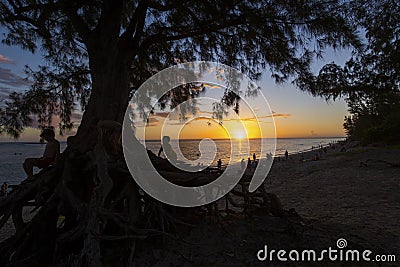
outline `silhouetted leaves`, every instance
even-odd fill
[[[400,140],[400,62],[400,22],[399,18],[400,6],[397,1],[387,0],[383,1],[353,1],[354,18],[364,33],[367,43],[363,50],[358,50],[348,62],[342,67],[335,64],[327,64],[316,77],[303,77],[299,82],[303,79],[309,79],[313,81],[307,89],[314,95],[321,95],[327,98],[345,97],[351,115],[345,118],[344,127],[350,137],[367,143],[385,141],[396,141]]]
[[[259,78],[263,70],[268,68],[277,82],[284,82],[291,78],[299,79],[298,86],[315,94],[321,93],[313,89],[310,66],[313,57],[320,57],[327,46],[344,47],[352,45],[357,47],[361,44],[354,33],[355,28],[348,14],[350,3],[343,1],[262,1],[204,0],[182,1],[88,1],[20,1],[10,0],[0,4],[0,23],[8,30],[4,43],[18,46],[33,52],[40,46],[49,65],[40,68],[38,72],[29,71],[36,83],[28,94],[32,97],[38,97],[40,104],[26,110],[38,117],[41,123],[49,123],[52,115],[59,116],[61,120],[61,129],[69,128],[72,109],[78,101],[83,109],[87,103],[92,82],[110,71],[105,68],[113,65],[130,67],[130,81],[129,88],[113,88],[117,94],[125,95],[137,89],[147,78],[165,68],[177,63],[197,60],[216,61],[236,68],[253,79]],[[24,120],[19,120],[14,126],[14,133],[18,135],[26,124]],[[48,97],[48,103],[56,101],[44,110],[36,108],[46,102],[42,97]],[[232,104],[239,108],[238,101],[227,101]],[[16,102],[12,104],[16,109],[22,102]],[[94,106],[105,101],[92,101]]]

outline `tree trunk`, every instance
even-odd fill
[[[129,52],[112,45],[110,49],[102,47],[94,49],[89,55],[89,64],[91,71],[92,89],[88,104],[84,113],[76,136],[77,144],[81,151],[86,151],[94,147],[97,134],[96,129],[97,123],[102,120],[110,120],[122,123],[123,119],[128,103],[130,79],[129,71],[130,71],[131,56]]]

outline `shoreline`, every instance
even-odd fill
[[[293,152],[290,153],[289,156],[294,156],[303,154],[320,150],[322,147],[322,149],[326,147],[326,148],[330,148],[331,147],[330,144],[339,145],[344,144],[342,145],[346,145],[346,142],[348,142],[346,138],[342,139],[344,140],[340,140],[327,143],[321,144],[321,147],[313,147],[306,149]],[[272,157],[280,157],[284,156],[284,153],[278,153],[280,154],[276,154]]]

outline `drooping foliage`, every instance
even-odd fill
[[[264,69],[268,69],[279,83],[291,78],[303,80],[297,83],[303,90],[310,90],[306,77],[312,77],[310,65],[314,56],[320,56],[326,46],[340,47],[359,44],[349,14],[349,4],[344,1],[159,1],[19,1],[9,0],[1,2],[0,23],[6,29],[7,35],[3,42],[33,51],[41,48],[49,65],[30,72],[35,83],[28,92],[14,95],[2,108],[1,131],[18,136],[34,115],[41,125],[50,124],[53,116],[60,116],[60,130],[71,128],[71,115],[78,102],[95,121],[104,117],[99,110],[89,106],[104,105],[98,98],[108,98],[104,91],[115,90],[124,97],[107,101],[125,102],[129,94],[154,73],[173,64],[196,60],[217,61],[237,68],[252,78],[258,78]],[[129,82],[116,86],[125,88],[100,88],[104,81],[99,78],[109,74],[109,80],[120,81],[123,75],[129,75]],[[109,113],[122,113],[128,103],[122,103]],[[120,120],[120,115],[107,115],[109,119]],[[120,71],[114,66],[123,66],[127,70]],[[114,69],[120,74],[111,75]]]
[[[344,97],[348,105],[350,115],[345,118],[344,127],[350,137],[364,143],[381,142],[398,142],[400,138],[400,24],[399,15],[400,5],[395,1],[357,1],[354,5],[354,14],[360,29],[365,35],[367,43],[364,49],[360,50],[342,67],[335,64],[328,64],[321,70],[318,76],[310,78],[314,80],[308,90],[316,95],[322,95],[328,98]]]

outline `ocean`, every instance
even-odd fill
[[[36,143],[14,142],[0,142],[0,185],[4,182],[11,184],[17,184],[26,178],[25,174],[22,167],[25,158],[34,157],[40,157],[44,150],[46,144]],[[315,147],[344,139],[345,138],[293,138],[287,139],[277,139],[275,156],[283,155],[286,150],[291,154],[311,149],[311,147]],[[180,140],[179,145],[183,155],[190,160],[196,160],[199,156],[199,140]],[[214,140],[217,150],[216,156],[212,164],[216,166],[216,160],[221,159],[223,163],[229,162],[231,150],[231,144],[230,140]],[[250,155],[243,153],[238,156],[245,158],[255,153],[257,157],[265,157],[265,155],[260,155],[260,139],[249,139],[250,151]],[[146,148],[157,154],[161,145],[161,141],[146,141]],[[65,150],[66,142],[61,142],[61,151]],[[174,146],[175,140],[171,140],[171,145]],[[241,142],[239,139],[234,142]],[[35,168],[35,173],[39,170]]]

